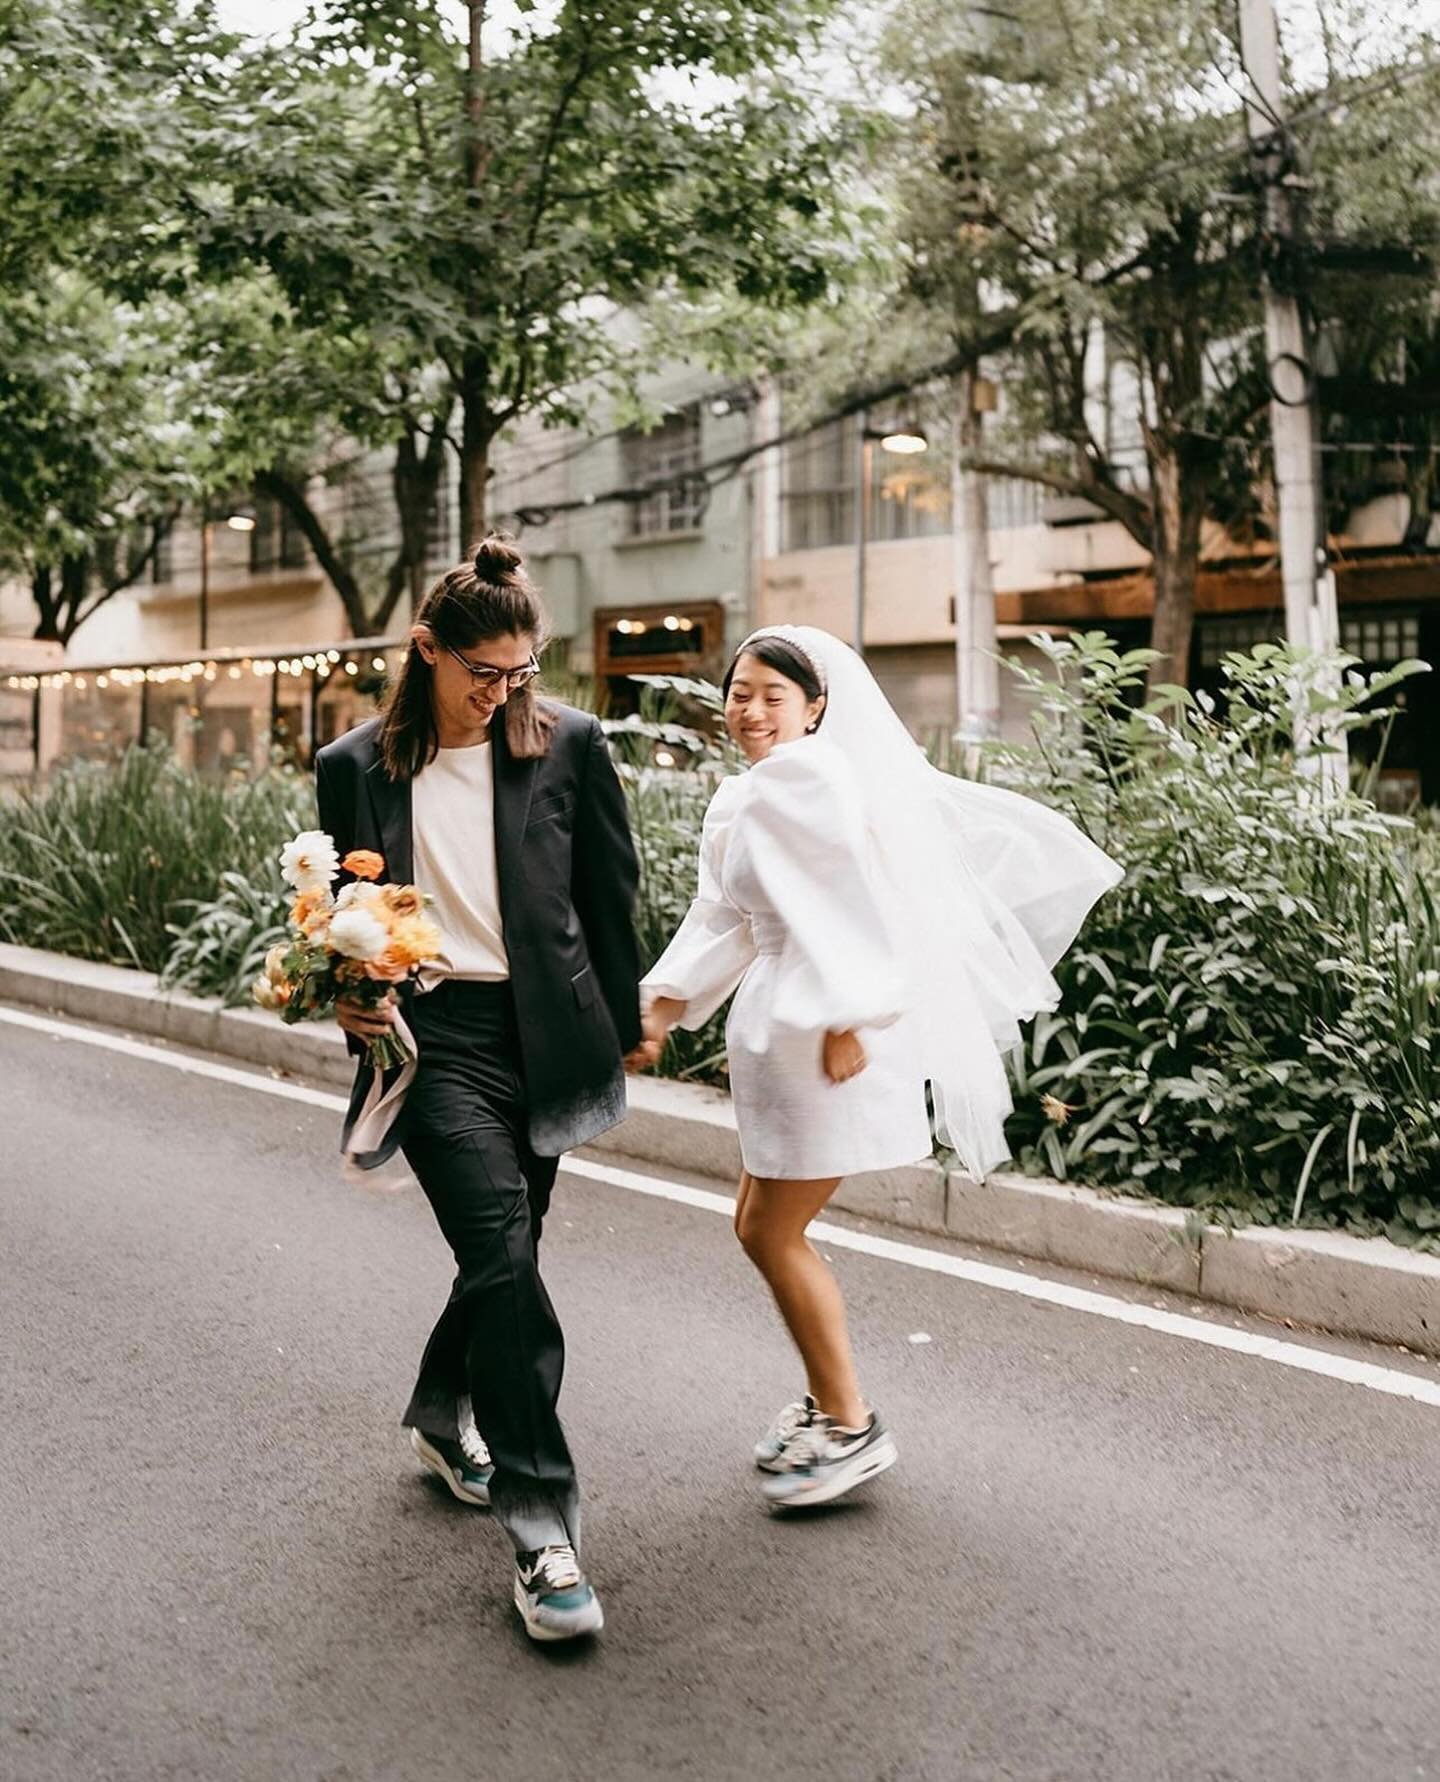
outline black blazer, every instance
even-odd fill
[[[499,894],[528,1100],[530,1141],[538,1155],[555,1156],[596,1136],[625,1117],[623,1055],[639,1044],[638,959],[633,920],[638,870],[621,789],[597,719],[568,707],[552,706],[558,720],[544,757],[516,760],[506,746],[503,719],[493,726],[494,815]],[[408,883],[413,875],[410,781],[390,781],[378,753],[379,719],[371,719],[320,750],[315,761],[320,826],[332,837],[342,857],[353,848],[373,849],[384,856],[387,879]],[[372,1075],[361,1065],[351,1108],[357,1108]],[[393,1151],[399,1131],[382,1152],[364,1160],[377,1163]]]

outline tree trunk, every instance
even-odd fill
[[[485,534],[487,526],[489,451],[495,430],[489,407],[489,366],[484,354],[470,351],[465,358],[461,393],[462,429],[460,476],[460,540],[462,552],[469,553]]]
[[[39,616],[32,636],[37,640],[63,642],[59,626],[59,613],[53,587],[53,568],[48,563],[35,566],[31,576],[31,592]]]
[[[486,354],[474,345],[464,351],[461,370],[462,433],[460,475],[460,547],[468,555],[485,534],[486,522],[489,447],[495,431],[490,412],[490,365]],[[469,32],[465,91],[465,138],[464,179],[470,206],[472,228],[478,229],[487,164],[483,135],[485,119],[482,36],[487,0],[468,0]],[[478,281],[486,274],[472,263],[471,277]]]
[[[343,558],[320,518],[309,503],[303,482],[282,471],[272,469],[257,473],[254,482],[256,491],[281,503],[296,521],[322,569],[341,600],[352,637],[372,636],[369,614],[360,582]]]
[[[401,535],[401,548],[390,568],[385,595],[377,616],[378,628],[385,629],[403,594],[408,593],[412,616],[422,596],[427,554],[429,527],[445,460],[447,416],[438,417],[423,452],[419,450],[415,431],[408,431],[397,443],[392,482]]]
[[[1153,557],[1154,611],[1150,646],[1162,656],[1150,669],[1149,682],[1188,685],[1201,538],[1208,491],[1208,477],[1190,462],[1183,443],[1177,448],[1161,442],[1152,434],[1148,440],[1153,509]]]

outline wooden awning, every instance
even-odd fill
[[[1154,583],[1148,571],[1048,588],[996,594],[997,621],[1028,627],[1050,623],[1074,624],[1151,617],[1154,604]],[[1391,555],[1334,562],[1340,606],[1421,602],[1440,599],[1440,552],[1421,555]],[[1278,562],[1272,558],[1262,563],[1202,567],[1197,581],[1196,610],[1199,614],[1259,613],[1284,610]]]

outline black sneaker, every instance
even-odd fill
[[[517,1553],[514,1592],[515,1603],[531,1639],[544,1642],[561,1641],[600,1632],[605,1622],[599,1599],[580,1567],[573,1546],[554,1545],[538,1551]]]
[[[895,1443],[878,1418],[873,1415],[864,1430],[846,1429],[818,1412],[795,1432],[761,1485],[763,1493],[773,1510],[791,1510],[829,1503],[892,1466],[898,1457]]]
[[[468,1505],[488,1507],[490,1502],[489,1485],[494,1469],[483,1443],[474,1437],[475,1451],[472,1455],[460,1441],[428,1435],[413,1427],[409,1432],[412,1449],[423,1465],[440,1477],[458,1500]]]

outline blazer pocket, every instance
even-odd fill
[[[545,822],[568,816],[573,806],[572,794],[562,793],[545,798],[532,805],[527,820],[527,830]]]
[[[590,1008],[595,1000],[595,986],[591,968],[587,966],[571,977],[572,990],[578,1006],[582,1009]]]

